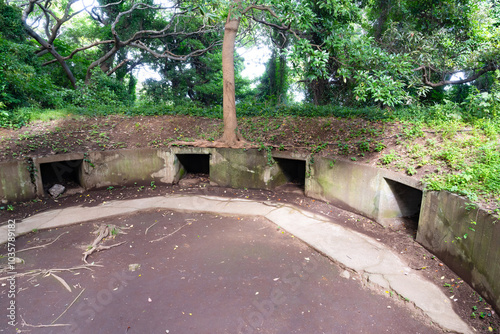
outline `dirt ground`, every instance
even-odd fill
[[[385,228],[366,218],[335,207],[324,202],[304,197],[301,189],[295,185],[287,185],[275,191],[255,190],[242,190],[211,186],[206,175],[188,175],[192,180],[181,185],[159,185],[154,188],[150,187],[126,187],[88,192],[63,197],[55,200],[50,198],[17,204],[14,211],[1,212],[1,221],[5,222],[9,219],[21,219],[36,213],[52,209],[82,204],[89,206],[97,205],[105,201],[171,194],[201,194],[228,197],[247,198],[257,200],[268,200],[291,203],[322,215],[338,218],[342,218],[344,226],[373,237],[395,250],[405,259],[412,268],[418,270],[429,279],[442,287],[443,291],[454,301],[453,305],[458,314],[479,333],[498,333],[500,326],[500,318],[484,300],[469,286],[465,283],[435,257],[415,241],[416,226],[410,222],[392,228]],[[29,245],[37,245],[49,242],[59,235],[59,231],[55,231],[48,237],[38,238],[39,232],[30,234],[25,238],[26,242],[30,241]],[[90,256],[89,260],[92,261],[92,257],[111,256],[109,261],[113,262],[112,254],[125,246],[121,246]],[[84,233],[87,237],[83,242],[82,235],[77,236],[80,246],[87,246],[91,242],[90,229]],[[24,319],[31,324],[35,324],[34,319]],[[37,263],[38,268],[46,268]],[[78,249],[81,255],[82,249]]]
[[[151,210],[135,214],[34,233],[21,238],[17,241],[20,250],[45,244],[58,238],[56,242],[45,247],[18,253],[25,263],[17,266],[19,272],[27,274],[17,279],[18,294],[16,298],[20,319],[19,330],[25,333],[289,333],[442,333],[408,303],[386,294],[363,288],[358,275],[345,271],[300,241],[263,218],[243,217],[222,217],[217,215],[180,213],[163,210]],[[87,269],[57,270],[82,265],[82,253],[96,236],[92,233],[102,224],[116,226],[116,233],[105,244],[125,243],[119,246],[90,255],[87,262],[95,264]],[[33,327],[52,323],[69,325],[62,327]],[[35,272],[39,268],[52,268],[49,274]],[[0,301],[7,299],[6,294],[0,294]]]

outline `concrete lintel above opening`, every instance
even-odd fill
[[[273,151],[272,153],[272,157],[275,158],[289,159],[296,160],[301,160],[306,161],[310,158],[310,154],[306,153],[302,153],[285,151]]]
[[[384,179],[394,181],[422,191],[424,187],[424,186],[420,180],[406,175],[388,170],[382,169],[380,169],[380,174]]]

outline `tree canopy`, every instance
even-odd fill
[[[500,65],[500,2],[496,0],[423,0],[365,0],[359,1],[337,0],[312,0],[292,1],[270,0],[181,0],[165,2],[119,0],[99,0],[91,5],[79,0],[25,0],[12,1],[0,0],[0,108],[9,109],[31,105],[46,107],[73,105],[88,107],[97,99],[102,103],[118,104],[133,103],[138,95],[142,100],[174,104],[194,103],[201,106],[221,105],[224,87],[222,70],[226,62],[236,66],[233,103],[267,100],[271,103],[293,103],[291,87],[302,87],[307,101],[318,105],[333,104],[349,106],[377,105],[386,109],[403,105],[440,103],[446,100],[461,102],[490,98],[497,88]],[[233,44],[242,47],[254,45],[257,40],[265,40],[271,52],[264,76],[253,85],[239,75],[245,65],[241,58],[225,59],[222,42],[232,28],[228,23],[237,24]],[[158,79],[150,79],[136,86],[138,74],[144,66],[158,72]]]

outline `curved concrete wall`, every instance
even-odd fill
[[[479,292],[500,312],[500,251],[500,221],[480,208],[468,209],[467,200],[454,194],[443,192],[426,192],[423,201],[417,236],[417,241],[436,255],[463,279]]]
[[[418,180],[386,170],[342,160],[336,160],[325,158],[315,158],[313,163],[309,164],[309,176],[306,181],[306,196],[321,199],[332,203],[340,207],[359,213],[376,221],[384,226],[390,225],[398,218],[414,216],[419,214],[422,196],[422,185]]]
[[[418,180],[390,171],[352,162],[330,158],[321,158],[297,153],[273,152],[274,157],[284,159],[293,164],[293,160],[300,160],[306,167],[304,192],[309,197],[321,199],[371,218],[386,227],[399,218],[420,214],[418,225],[417,240],[432,252],[470,284],[500,311],[500,280],[496,279],[500,274],[500,225],[494,217],[479,209],[467,211],[464,198],[445,192],[422,192],[423,187]],[[44,195],[40,165],[46,163],[81,160],[79,175],[81,187],[88,189],[135,184],[148,184],[152,181],[167,184],[178,182],[186,170],[176,155],[180,154],[209,155],[210,180],[218,185],[236,188],[251,188],[272,189],[287,182],[287,176],[278,164],[272,164],[267,152],[251,150],[185,147],[176,147],[169,149],[147,149],[104,151],[35,157],[31,160],[0,163],[0,200],[5,201],[29,200]]]

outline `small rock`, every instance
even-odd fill
[[[140,268],[140,264],[129,264],[128,268],[130,272],[131,271],[135,271],[139,269]]]
[[[55,198],[56,197],[60,195],[65,191],[65,187],[59,184],[56,184],[52,186],[48,191],[51,196]]]
[[[348,279],[350,278],[350,273],[346,270],[345,270],[339,275],[343,278]]]
[[[23,264],[25,263],[24,259],[23,259],[16,257],[15,258],[15,264]]]

